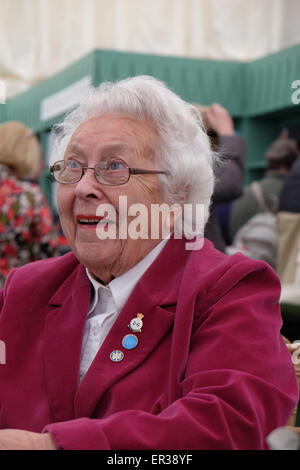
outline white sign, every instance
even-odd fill
[[[0,104],[5,104],[6,102],[6,88],[5,84],[1,79],[0,82]]]
[[[41,101],[40,106],[40,120],[45,121],[53,118],[73,108],[80,103],[87,94],[92,81],[91,76],[86,76],[80,80],[49,96]]]

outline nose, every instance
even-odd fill
[[[103,185],[96,180],[94,170],[89,168],[84,171],[83,176],[79,182],[75,184],[75,193],[77,197],[86,199],[87,198],[96,198],[101,199],[103,195],[102,188]]]

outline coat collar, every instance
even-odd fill
[[[136,287],[144,286],[152,302],[158,305],[167,305],[176,301],[177,295],[177,285],[183,273],[183,267],[191,252],[184,249],[185,240],[171,238],[166,244],[158,256],[145,272],[139,281]],[[90,296],[91,285],[83,265],[78,264],[49,300],[49,304],[53,306],[62,306],[68,304],[71,298],[77,298],[77,291],[83,289],[86,296]]]
[[[184,240],[171,239],[167,244],[136,285],[79,386],[78,381],[82,342],[85,322],[90,300],[91,286],[83,266],[78,265],[57,291],[50,299],[50,305],[46,320],[44,361],[47,380],[47,386],[54,421],[62,421],[84,416],[91,416],[94,409],[101,397],[111,385],[140,364],[152,351],[173,324],[174,320],[174,309],[170,308],[177,302],[178,290],[186,261],[190,253],[183,248]],[[139,335],[139,346],[133,351],[125,351],[122,347],[122,338],[129,333],[128,324],[140,311],[144,316],[143,321],[144,325],[142,331]],[[127,355],[120,363],[113,363],[110,358],[110,353],[115,350],[122,350]]]

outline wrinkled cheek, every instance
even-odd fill
[[[66,203],[66,199],[64,195],[65,192],[63,187],[59,185],[57,190],[56,197],[58,209],[59,215],[61,218],[65,212],[64,207]]]
[[[64,233],[70,244],[75,235],[75,227],[72,208],[72,198],[68,197],[64,187],[59,187],[57,193],[57,200],[60,223]]]
[[[64,234],[68,240],[70,244],[74,238],[75,231],[74,228],[74,224],[70,223],[72,222],[67,219],[69,218],[61,214],[60,218],[61,222],[61,226]]]

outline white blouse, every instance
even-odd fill
[[[93,292],[85,326],[81,355],[79,383],[81,382],[107,335],[138,281],[159,254],[169,239],[165,239],[156,246],[137,264],[127,272],[109,282],[106,286],[97,281],[86,268],[87,275],[93,287]]]

